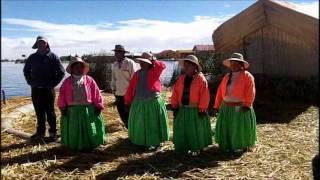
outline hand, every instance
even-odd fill
[[[207,116],[207,112],[203,111],[205,112],[200,112],[199,110],[198,114],[199,118],[203,118]]]
[[[243,113],[244,112],[248,112],[250,109],[250,107],[244,106],[242,108]]]
[[[168,110],[172,110],[173,109],[171,104],[166,104],[166,109]]]
[[[95,107],[94,111],[96,115],[100,115],[101,113],[101,109],[96,107]]]
[[[125,105],[125,112],[129,113],[130,111],[130,105]]]
[[[218,109],[214,109],[211,115],[213,117],[215,117],[217,115],[218,111]]]

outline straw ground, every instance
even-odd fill
[[[198,157],[193,157],[176,154],[173,149],[173,144],[169,142],[165,143],[162,149],[157,151],[144,151],[132,145],[127,138],[127,132],[121,123],[114,104],[114,97],[110,94],[104,94],[106,109],[104,114],[108,136],[108,142],[91,153],[70,152],[62,147],[59,143],[48,143],[44,141],[34,142],[23,140],[5,132],[1,133],[1,169],[2,179],[114,179],[118,178],[125,179],[157,179],[161,178],[210,179],[312,179],[311,160],[317,152],[318,146],[317,138],[318,134],[318,106],[308,106],[302,111],[297,113],[295,108],[286,108],[286,114],[295,114],[290,121],[276,123],[265,122],[257,124],[257,133],[258,139],[256,147],[250,152],[231,154],[220,152],[215,143],[211,146]],[[32,134],[35,128],[35,114],[30,114],[22,117],[12,125],[16,128]],[[25,104],[31,103],[30,98],[15,98],[8,101],[7,105],[2,106],[1,110],[2,114],[13,111],[15,107]],[[170,125],[172,131],[172,115],[169,111]],[[215,118],[212,118],[212,123],[215,124]],[[58,120],[60,116],[57,109]]]

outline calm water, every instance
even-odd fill
[[[178,62],[176,61],[164,61],[166,65],[166,68],[161,75],[160,79],[161,79],[162,84],[167,85],[170,83],[173,73],[178,67]]]
[[[16,64],[11,62],[7,62],[5,63],[1,63],[1,89],[5,91],[6,95],[6,97],[19,96],[31,96],[31,91],[30,87],[26,82],[23,74],[23,70],[24,64]],[[161,79],[162,83],[167,84],[170,82],[174,69],[178,66],[177,62],[173,61],[167,61],[169,62],[165,62],[167,67],[163,73],[162,72]],[[65,78],[69,76],[70,75],[66,73],[66,74]],[[68,65],[64,63],[63,66],[65,67]],[[60,86],[59,84],[58,87]]]
[[[1,63],[1,90],[5,90],[6,97],[19,96],[31,96],[31,89],[29,85],[27,84],[23,74],[23,70],[24,64],[16,64],[12,62],[4,62],[6,63]],[[65,67],[68,65],[64,63],[63,62],[63,66]],[[58,88],[60,85],[59,83]]]

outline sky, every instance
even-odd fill
[[[60,56],[68,55],[111,52],[115,44],[122,44],[129,52],[140,53],[146,51],[159,52],[163,50],[170,49],[174,50],[181,49],[192,49],[195,44],[212,44],[212,34],[215,28],[224,22],[256,2],[256,0],[212,0],[188,1],[178,0],[174,1],[154,0],[120,0],[116,1],[108,0],[96,0],[92,1],[80,0],[61,0],[57,1],[51,0],[1,0],[1,59],[14,59],[21,58],[22,54],[29,55],[35,51],[31,48],[37,36],[42,35],[48,38],[51,50]],[[318,10],[319,2],[315,0],[288,0],[301,11],[311,16],[318,18],[319,14]]]

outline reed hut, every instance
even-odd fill
[[[91,55],[84,57],[85,61],[90,64],[90,68],[89,75],[93,77],[97,83],[100,89],[105,90],[108,92],[111,92],[111,87],[110,85],[112,72],[111,71],[112,64],[115,60],[114,56],[98,55]]]
[[[176,52],[172,50],[163,50],[165,51],[161,51],[160,53],[155,54],[155,56],[159,59],[169,59],[174,58],[172,59],[176,58]]]
[[[254,74],[263,74],[272,77],[308,78],[318,76],[319,69],[319,47],[318,43],[319,39],[319,20],[315,18],[297,11],[297,8],[290,4],[283,1],[269,0],[258,0],[258,1],[237,15],[233,17],[224,23],[215,30],[212,36],[215,47],[215,52],[218,56],[220,60],[227,58],[234,52],[239,52],[243,53],[246,60],[250,62],[251,66],[250,71]]]
[[[189,55],[194,55],[194,54],[193,50],[176,50],[176,58],[178,59],[182,59],[188,56]]]
[[[97,83],[100,89],[101,89],[107,92],[112,92],[110,84],[111,83],[112,73],[112,65],[115,60],[115,58],[113,54],[99,54],[97,55],[89,55],[81,57],[88,63],[89,63],[90,67],[89,75],[93,77]],[[127,57],[134,60],[136,58],[142,56],[139,54],[126,54],[126,58]]]
[[[215,49],[214,50],[214,45],[196,45],[193,47],[193,51],[196,56],[206,56],[211,55],[213,54]]]

